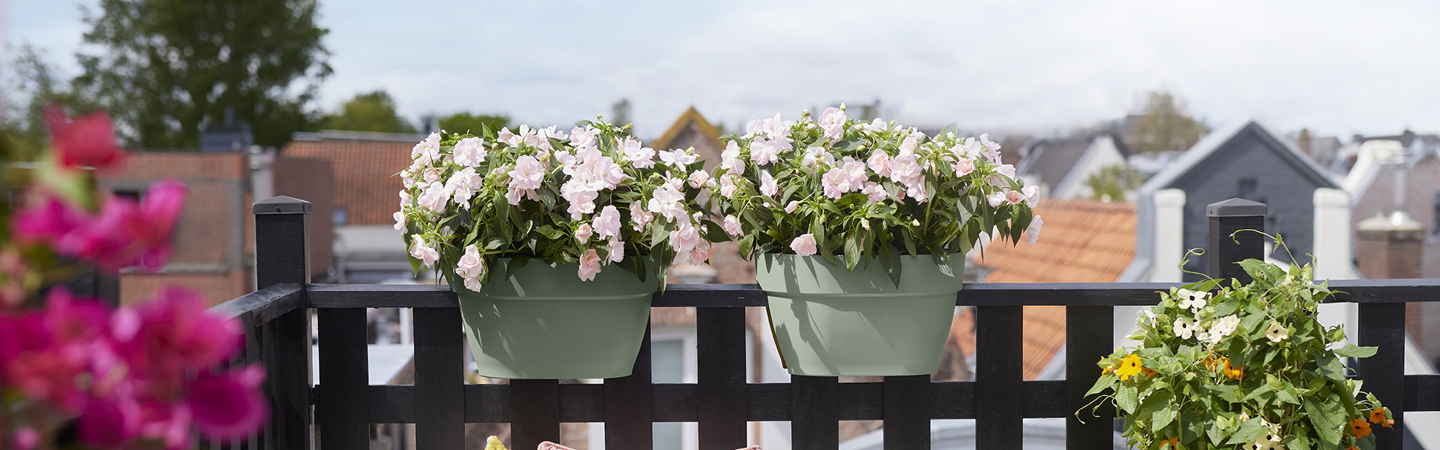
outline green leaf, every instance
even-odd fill
[[[892,245],[883,245],[879,255],[881,264],[883,269],[894,284],[898,288],[900,284],[901,276],[901,264],[898,253]]]
[[[852,232],[846,240],[845,238],[844,252],[847,269],[853,272],[861,257],[861,235],[857,232]]]
[[[1374,346],[1359,347],[1352,344],[1348,344],[1343,347],[1334,350],[1334,353],[1339,356],[1346,357],[1367,358],[1375,355],[1379,348]]]
[[[706,219],[701,221],[704,226],[706,240],[713,243],[726,242],[730,240],[729,235],[725,233],[722,227],[709,219]]]
[[[1133,414],[1138,408],[1138,389],[1133,385],[1121,383],[1117,388],[1115,398],[1117,406],[1127,414]]]
[[[1112,388],[1115,383],[1118,379],[1116,375],[1112,374],[1108,374],[1100,377],[1092,387],[1086,392],[1085,397],[1088,397],[1104,391],[1104,390]]]
[[[511,258],[506,265],[506,272],[505,277],[508,279],[514,272],[528,264],[531,258],[522,255]]]
[[[1345,419],[1340,412],[1341,406],[1336,402],[1324,401],[1312,396],[1305,399],[1304,406],[1306,415],[1323,442],[1333,447],[1338,444],[1342,436],[1341,426],[1345,423]]]
[[[902,241],[909,255],[919,255],[916,249],[916,247],[908,227],[901,226],[900,231]]]
[[[1152,414],[1152,432],[1158,433],[1165,429],[1176,418],[1177,414],[1172,404],[1166,404]]]
[[[1197,417],[1193,408],[1186,408],[1181,415],[1181,423],[1182,435],[1180,441],[1181,445],[1188,445],[1201,437],[1205,432],[1205,423]]]
[[[557,240],[564,236],[564,232],[556,229],[552,226],[548,224],[542,225],[536,230],[542,235],[551,240]]]
[[[1253,418],[1246,421],[1240,426],[1239,430],[1234,433],[1226,443],[1231,445],[1236,444],[1243,444],[1253,442],[1258,439],[1267,435],[1269,429],[1262,422],[1260,418]]]

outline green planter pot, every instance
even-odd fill
[[[557,264],[553,267],[535,260],[502,279],[508,259],[499,259],[494,266],[500,269],[478,293],[456,283],[451,284],[458,297],[467,337],[479,374],[489,377],[512,379],[568,379],[625,377],[630,375],[647,327],[652,297],[660,285],[653,275],[644,283],[635,274],[609,265],[591,281],[579,280],[577,264]]]
[[[762,254],[756,261],[756,279],[769,298],[769,314],[777,345],[790,374],[814,376],[880,376],[927,375],[936,372],[948,338],[958,292],[963,285],[964,255],[951,255],[953,277],[941,273],[931,256],[901,256],[901,282],[898,290],[877,261],[871,261],[868,267],[858,266],[852,274],[841,264],[832,263],[819,256],[803,256],[784,254]]]

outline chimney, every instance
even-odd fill
[[[1186,253],[1184,246],[1184,208],[1187,194],[1181,189],[1167,189],[1156,191],[1153,196],[1155,212],[1154,232],[1155,240],[1152,271],[1150,282],[1182,282],[1183,273],[1179,263]]]
[[[1424,227],[1403,211],[1398,210],[1387,216],[1377,215],[1358,224],[1356,252],[1359,269],[1364,276],[1371,279],[1420,278],[1424,243]],[[1432,362],[1440,355],[1440,313],[1421,303],[1407,303],[1406,308],[1406,330]]]

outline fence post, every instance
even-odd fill
[[[1264,260],[1264,243],[1262,234],[1254,232],[1236,232],[1242,230],[1251,230],[1264,231],[1264,222],[1268,209],[1265,204],[1237,198],[1226,200],[1208,205],[1206,210],[1209,221],[1209,235],[1207,251],[1208,269],[1209,275],[1217,279],[1226,278],[1236,278],[1242,284],[1247,284],[1254,280],[1237,264],[1246,259]]]
[[[261,326],[261,353],[267,373],[266,388],[273,408],[265,444],[267,449],[310,449],[313,418],[311,406],[312,390],[310,316],[307,308],[302,307],[289,312]],[[310,202],[289,197],[281,196],[255,202],[252,207],[255,220],[255,249],[257,290],[281,283],[297,283],[303,286],[309,282],[308,242],[308,214],[312,211]]]

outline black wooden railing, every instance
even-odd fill
[[[255,203],[258,291],[216,307],[243,320],[251,334],[251,355],[267,365],[267,388],[275,409],[272,421],[260,436],[235,448],[304,449],[314,447],[316,433],[325,449],[368,449],[371,424],[413,423],[419,450],[461,449],[465,423],[511,423],[513,449],[532,449],[545,440],[559,441],[561,422],[604,422],[606,448],[618,450],[651,449],[653,422],[697,422],[701,450],[730,450],[746,446],[746,421],[791,421],[794,449],[835,449],[840,420],[884,420],[884,448],[909,450],[930,448],[930,419],[975,419],[977,449],[1020,449],[1023,418],[1065,418],[1068,449],[1100,449],[1112,446],[1113,430],[1109,418],[1078,421],[1073,413],[1087,403],[1082,395],[1100,375],[1093,362],[1112,352],[1114,305],[1153,305],[1170,283],[971,284],[958,294],[957,304],[976,307],[976,381],[932,382],[925,376],[886,377],[883,382],[841,383],[834,377],[793,376],[790,383],[745,383],[745,307],[766,306],[766,295],[754,285],[672,285],[652,302],[655,307],[696,307],[699,382],[692,384],[652,384],[648,330],[631,377],[604,380],[604,384],[560,384],[555,380],[514,380],[508,385],[464,385],[463,377],[464,338],[455,295],[443,286],[309,285],[306,249],[308,201],[279,197]],[[1397,425],[1403,426],[1404,411],[1440,411],[1440,375],[1403,375],[1404,302],[1436,301],[1440,279],[1334,281],[1331,286],[1343,291],[1335,301],[1359,303],[1359,342],[1380,347],[1378,354],[1359,363],[1366,388],[1392,408]],[[368,385],[365,308],[414,308],[414,385]],[[1067,305],[1065,381],[1023,381],[1022,377],[1022,307],[1026,305]],[[1231,200],[1210,207],[1212,274],[1237,275],[1235,261],[1263,256],[1259,239],[1230,240],[1234,230],[1263,227],[1264,207]],[[311,385],[310,310],[319,320],[320,383]],[[1402,441],[1399,432],[1380,429],[1378,449],[1400,450]]]

